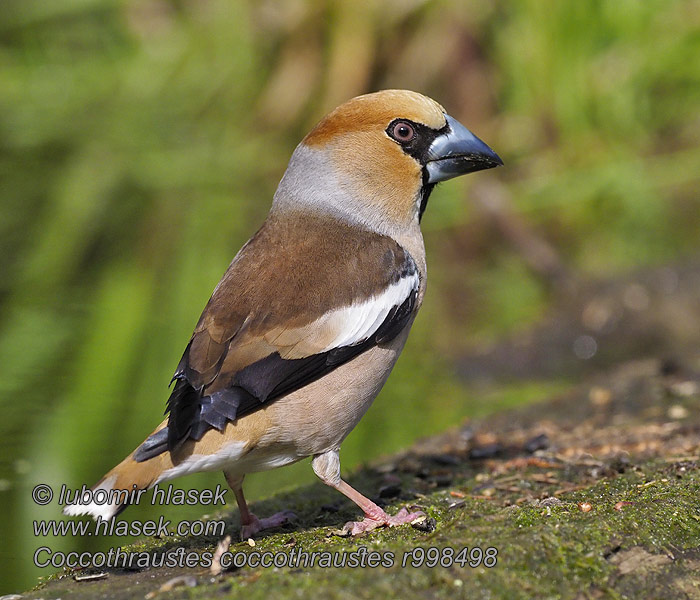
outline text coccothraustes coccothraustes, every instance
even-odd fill
[[[312,468],[322,481],[354,501],[364,512],[364,520],[346,524],[346,531],[353,534],[412,521],[419,515],[403,509],[391,516],[340,478],[339,447],[364,414],[384,384],[403,347],[426,290],[426,261],[420,221],[432,190],[439,181],[503,164],[492,150],[432,100],[412,91],[388,90],[353,98],[324,117],[296,148],[273,199],[272,208],[261,228],[238,252],[205,307],[175,373],[173,390],[167,404],[167,417],[135,451],[102,478],[92,490],[141,490],[192,472],[222,470],[239,503],[243,538],[285,522],[288,512],[260,519],[249,511],[241,488],[246,473],[276,468],[312,456]],[[126,506],[116,500],[105,504],[77,503],[65,507],[66,514],[111,518]]]

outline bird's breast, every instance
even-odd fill
[[[403,331],[387,344],[374,347],[320,379],[275,402],[265,409],[269,427],[256,447],[264,453],[270,446],[291,447],[301,456],[309,456],[337,448],[367,411],[385,383],[406,341],[412,323],[413,317]]]

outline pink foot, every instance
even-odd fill
[[[260,519],[251,513],[252,522],[242,525],[240,533],[242,541],[252,537],[261,530],[277,527],[286,523],[290,520],[296,518],[296,516],[292,511],[286,510],[265,518]]]
[[[347,522],[342,529],[343,534],[353,536],[370,531],[382,526],[392,527],[412,522],[426,515],[421,511],[410,513],[404,506],[395,516],[391,516],[382,511],[381,515],[369,517],[367,514],[362,521],[354,522]]]

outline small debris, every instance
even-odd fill
[[[410,524],[413,528],[426,533],[431,533],[436,530],[437,523],[435,519],[431,517],[423,516],[417,519]]]
[[[668,418],[675,420],[679,420],[684,419],[688,417],[689,413],[688,409],[681,405],[677,404],[670,407],[667,412]]]
[[[599,386],[593,386],[589,392],[589,399],[592,404],[597,407],[603,407],[609,404],[612,399],[612,393],[609,389]]]
[[[696,461],[700,461],[700,455],[690,455],[686,456],[675,456],[664,458],[664,462],[673,463],[679,463],[678,467],[680,467],[684,470],[689,467],[693,467],[694,469],[694,464]]]
[[[615,544],[603,553],[603,557],[607,560],[610,560],[612,556],[619,552],[622,548],[623,547],[619,544]]]
[[[459,458],[452,454],[440,454],[431,456],[432,461],[440,465],[445,466],[458,466],[461,462]]]
[[[613,506],[614,510],[618,511],[622,511],[626,506],[630,506],[634,504],[634,502],[626,501],[619,501]]]
[[[553,493],[554,497],[562,494],[581,490],[586,488],[587,486],[583,484],[574,485],[570,485],[570,486],[556,490]]]
[[[250,547],[255,547],[256,545],[256,544],[253,538],[251,537],[249,538],[248,538],[247,542]]]
[[[406,493],[411,495],[411,496],[420,500],[424,500],[428,497],[426,495],[421,493],[414,489],[408,489]]]
[[[218,543],[214,554],[212,559],[212,563],[210,569],[211,574],[215,576],[219,575],[223,571],[223,567],[221,564],[221,556],[229,549],[231,542],[231,537],[232,536],[228,535]]]
[[[550,443],[548,436],[545,434],[541,434],[534,437],[527,441],[524,445],[524,450],[529,453],[533,453],[539,450],[543,450],[549,447]]]
[[[341,528],[336,528],[330,529],[326,535],[327,539],[334,536],[341,537],[347,538],[345,537],[350,537],[350,529],[345,527]]]
[[[187,575],[183,575],[171,579],[161,585],[157,591],[152,591],[145,595],[146,600],[150,600],[162,593],[170,591],[178,587],[197,587],[197,581],[195,577]]]
[[[586,513],[591,511],[592,509],[592,505],[588,502],[582,502],[578,504],[578,507],[580,511]]]
[[[552,496],[537,501],[537,506],[544,507],[560,506],[564,504],[560,499]]]
[[[618,566],[619,575],[625,575],[641,569],[652,571],[672,561],[667,555],[659,554],[652,554],[640,547],[635,547],[628,550],[622,551],[615,554],[609,559],[609,562]]]
[[[8,594],[10,595],[6,595],[0,596],[0,600],[20,600],[24,597],[23,596],[18,594]]]
[[[499,467],[499,472],[503,472],[514,469],[523,469],[529,467],[533,467],[551,469],[561,469],[565,465],[538,457],[533,456],[531,457],[517,457],[503,462]]]
[[[108,573],[104,572],[95,574],[78,575],[74,575],[73,579],[77,582],[90,581],[104,579],[108,577]]]
[[[463,500],[459,500],[451,503],[448,505],[448,509],[454,509],[459,508],[465,505],[467,501]]]
[[[679,397],[688,397],[696,395],[700,392],[700,386],[697,382],[690,380],[685,381],[677,382],[670,386],[670,392],[675,395]]]
[[[450,496],[458,498],[464,498],[465,496],[466,495],[462,492],[454,490],[453,490],[451,491],[450,492]]]
[[[628,456],[624,455],[619,455],[610,461],[609,468],[621,474],[626,472],[630,465],[630,460]]]
[[[397,465],[393,462],[389,462],[376,466],[375,469],[378,473],[390,473],[397,470]]]
[[[461,429],[459,433],[460,446],[464,446],[464,450],[471,443],[475,436],[475,431],[474,426],[470,424],[465,424]]]
[[[480,493],[487,496],[490,496],[494,494],[496,484],[492,480],[488,480],[480,485],[474,487],[471,491],[472,496],[477,493]]]
[[[658,482],[655,480],[653,480],[642,484],[638,484],[637,487],[638,488],[645,488],[656,484]]]
[[[410,456],[406,456],[400,460],[398,467],[399,471],[407,473],[415,474],[419,476],[422,469],[422,463],[414,457]]]
[[[432,477],[430,481],[434,483],[438,487],[446,487],[452,484],[453,480],[453,476],[446,474],[440,474]]]
[[[531,477],[532,480],[538,483],[541,483],[555,485],[559,484],[559,480],[555,478],[551,475],[547,474],[534,473]]]
[[[668,377],[669,376],[677,374],[681,369],[681,367],[677,360],[671,357],[665,357],[661,362],[659,367],[659,371],[660,375]]]
[[[497,457],[502,452],[503,448],[501,444],[497,443],[492,443],[471,449],[469,453],[469,458],[473,460],[480,460]]]
[[[422,479],[426,479],[431,473],[430,469],[424,467],[420,467],[413,471],[412,470],[413,475],[418,478]]]

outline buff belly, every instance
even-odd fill
[[[289,464],[310,456],[337,449],[367,411],[385,383],[406,341],[410,328],[410,324],[390,343],[371,349],[322,378],[283,398],[278,399],[263,409],[250,414],[228,425],[224,432],[210,430],[198,445],[208,449],[207,453],[193,453],[188,443],[174,458],[173,466],[162,473],[157,482],[162,482],[193,472],[220,470],[240,476],[253,472],[271,469]]]

